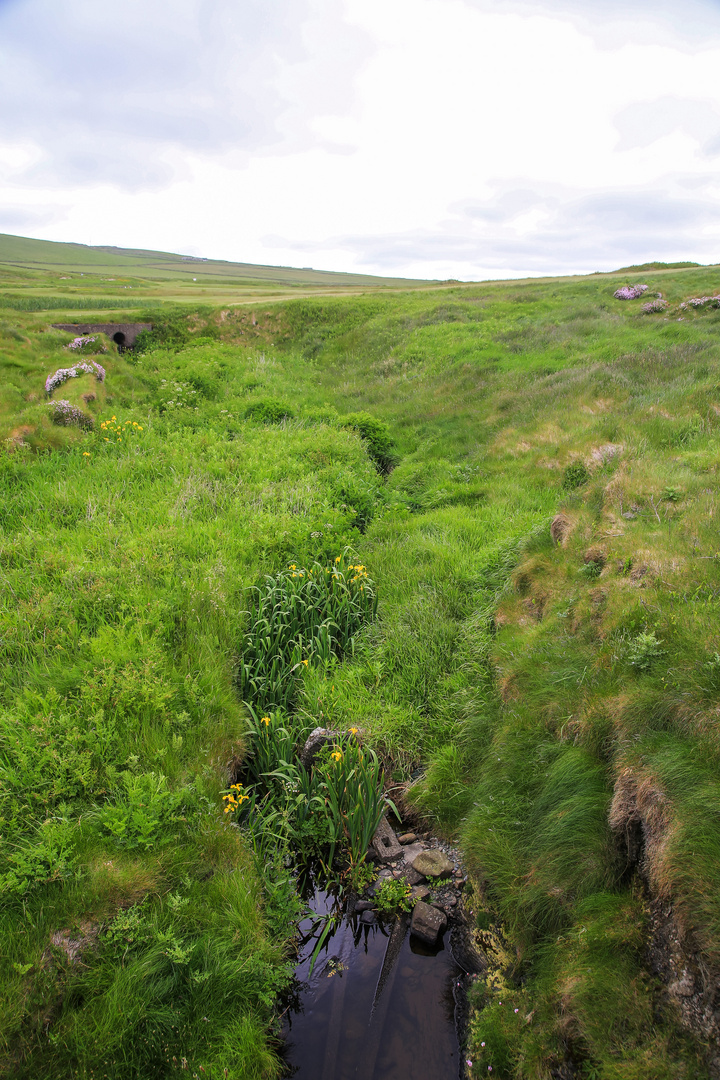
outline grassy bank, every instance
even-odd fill
[[[2,459],[2,644],[6,665],[0,732],[3,913],[2,1047],[9,1075],[162,1076],[187,1062],[238,1076],[271,1076],[277,1067],[267,1036],[274,994],[288,974],[281,938],[294,910],[280,867],[260,876],[238,830],[222,819],[229,762],[243,758],[246,725],[236,688],[246,586],[292,562],[328,561],[349,545],[378,585],[379,615],[343,662],[309,665],[300,680],[299,706],[315,723],[358,728],[393,757],[399,777],[425,768],[412,793],[419,807],[460,838],[475,878],[478,933],[504,943],[503,962],[477,989],[468,1057],[473,1075],[535,1077],[558,1075],[641,1078],[705,1076],[702,1024],[688,1034],[680,1003],[647,961],[655,901],[664,902],[685,953],[713,966],[718,948],[716,782],[719,590],[715,533],[720,311],[676,308],[686,298],[719,291],[711,271],[693,268],[641,276],[671,303],[666,312],[643,316],[638,303],[613,300],[617,280],[465,286],[434,293],[293,302],[248,315],[203,309],[165,321],[140,355],[98,354],[108,377],[84,373],[54,393],[95,419],[93,430],[56,425],[43,391],[46,375],[69,364],[66,335],[15,309],[3,313],[1,418],[8,451]]]

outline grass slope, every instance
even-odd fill
[[[381,614],[350,661],[305,671],[300,701],[314,723],[359,727],[390,755],[399,777],[426,766],[412,794],[419,807],[460,837],[473,872],[477,935],[495,962],[475,989],[467,1058],[471,1075],[532,1078],[566,1075],[632,1080],[706,1076],[711,1022],[688,1029],[683,1003],[703,1004],[701,977],[716,970],[720,936],[717,803],[718,579],[716,528],[720,311],[676,311],[680,300],[719,291],[714,270],[692,267],[644,274],[672,305],[666,314],[642,316],[639,303],[613,301],[617,278],[459,286],[436,292],[284,302],[254,315],[203,308],[162,321],[142,356],[104,354],[105,384],[85,374],[55,392],[97,419],[93,432],[54,425],[43,392],[44,377],[68,361],[65,336],[31,314],[6,312],[2,328],[4,457],[2,461],[2,644],[6,666],[0,734],[3,912],[2,1044],[6,1071],[17,1076],[164,1076],[187,1061],[237,1076],[272,1076],[276,1066],[266,1034],[274,993],[286,976],[281,938],[294,912],[280,867],[259,873],[237,830],[223,823],[220,802],[228,761],[243,754],[244,720],[233,686],[245,585],[291,561],[327,560],[349,543],[377,581]],[[669,914],[683,956],[697,964],[695,996],[670,992],[646,961],[658,904]],[[360,410],[389,424],[398,465],[384,479],[347,416]]]
[[[380,277],[369,275],[261,265],[193,257],[159,251],[45,241],[0,233],[0,273],[4,267],[25,270],[60,271],[72,274],[116,274],[121,277],[157,280],[180,278],[184,280],[221,278],[227,280],[330,287],[359,286],[364,288],[409,286],[415,283],[404,279]]]

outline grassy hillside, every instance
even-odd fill
[[[243,835],[223,816],[221,796],[247,748],[247,715],[236,692],[248,585],[289,565],[330,564],[348,545],[376,583],[380,610],[343,661],[313,659],[298,672],[298,706],[308,723],[354,728],[388,756],[399,779],[424,767],[410,797],[462,844],[474,877],[471,908],[491,965],[473,992],[468,1074],[506,1077],[690,1078],[714,1075],[720,908],[717,733],[720,623],[716,514],[720,407],[719,309],[678,304],[720,291],[716,270],[693,267],[642,272],[651,297],[661,290],[670,306],[645,316],[641,300],[615,301],[618,277],[448,287],[442,291],[294,301],[247,311],[189,308],[160,319],[142,354],[119,356],[100,339],[86,348],[108,373],[101,383],[92,368],[53,392],[84,415],[83,426],[58,425],[44,390],[46,376],[77,359],[46,316],[8,309],[2,315],[3,433],[0,570],[5,678],[0,706],[0,816],[3,821],[1,1059],[8,1075],[132,1077],[169,1075],[182,1061],[236,1077],[271,1076],[277,1071],[268,1032],[274,995],[287,976],[283,937],[297,909],[282,866],[258,867]],[[385,422],[395,444],[379,453],[356,414]]]
[[[198,258],[166,252],[154,252],[128,247],[94,247],[84,244],[67,244],[0,233],[0,281],[5,278],[40,284],[52,275],[57,280],[78,285],[80,276],[93,276],[98,284],[126,286],[129,281],[137,287],[149,283],[173,282],[186,285],[199,284],[201,289],[207,285],[264,286],[296,286],[334,288],[360,287],[365,289],[410,286],[423,283],[394,278],[378,278],[369,274],[342,273],[306,268],[257,266],[248,262],[230,262],[224,259]]]

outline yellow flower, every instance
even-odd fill
[[[261,723],[263,723],[266,727],[269,726],[270,722],[271,722],[270,717],[265,717],[261,718]]]
[[[91,456],[89,452],[83,452],[83,456],[89,457]]]
[[[305,666],[307,666],[309,662],[307,659],[305,659],[301,661]]]
[[[357,734],[358,730],[358,728],[356,727],[352,727],[349,729],[349,733],[353,736]]]
[[[108,442],[110,441],[109,438],[105,437],[104,441],[108,441]]]
[[[335,560],[336,565],[337,564],[340,563],[341,559],[341,556],[337,556]]]
[[[138,425],[138,430],[142,431],[143,429],[144,428],[140,425]]]

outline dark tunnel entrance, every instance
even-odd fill
[[[113,341],[117,344],[119,349],[121,350],[125,348],[126,342],[126,336],[124,332],[118,331],[113,336]]]

